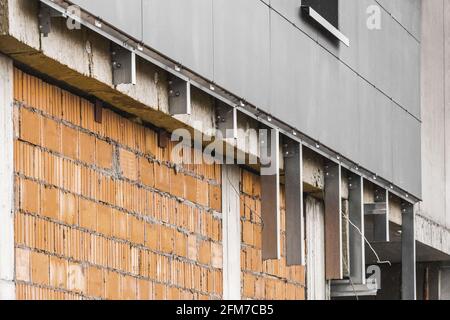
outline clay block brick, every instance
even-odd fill
[[[208,200],[209,202],[209,196],[208,183],[205,181],[198,180],[197,183],[197,203],[204,206],[208,206],[209,205]]]
[[[127,214],[119,211],[117,210],[113,210],[113,228],[112,235],[120,239],[127,239]]]
[[[185,257],[186,257],[187,253],[187,235],[181,232],[176,232],[175,235],[175,252],[178,256]]]
[[[65,222],[66,224],[73,225],[77,224],[78,220],[78,200],[76,196],[70,193],[61,192],[60,196],[61,204],[60,213],[60,217],[61,221]]]
[[[122,285],[122,299],[125,300],[136,300],[137,296],[137,279],[133,277],[129,276],[123,276],[121,277]]]
[[[197,201],[197,181],[198,181],[195,177],[189,176],[185,176],[185,187],[186,185],[185,192],[186,190],[185,195],[186,199],[194,203],[198,202]]]
[[[20,185],[20,204],[22,209],[28,212],[35,213],[39,213],[39,190],[40,186],[36,182],[29,180],[22,179]]]
[[[145,154],[156,156],[158,150],[157,141],[157,136],[156,132],[148,128],[145,128]]]
[[[158,164],[155,163],[155,188],[163,192],[170,192],[170,174],[169,169],[167,166]]]
[[[192,234],[188,236],[188,257],[190,260],[197,261],[197,256],[198,252],[197,245],[197,236],[196,236]]]
[[[95,137],[91,135],[84,133],[80,132],[80,160],[89,164],[91,164],[95,163]]]
[[[161,225],[161,251],[165,253],[172,253],[174,249],[174,229]]]
[[[138,163],[137,158],[135,154],[129,151],[122,149],[120,149],[120,166],[123,177],[124,176],[131,180],[137,180],[138,171],[137,161]]]
[[[76,292],[81,293],[85,292],[85,273],[83,268],[81,265],[73,263],[69,263],[68,268],[68,289]]]
[[[94,267],[93,268],[92,266],[87,268],[87,292],[88,296],[100,298],[104,297],[105,291],[105,284],[104,273],[102,269]]]
[[[212,267],[217,268],[222,268],[222,256],[223,254],[222,249],[222,245],[217,243],[211,243],[211,255],[212,253],[211,262]]]
[[[49,283],[49,256],[47,255],[35,252],[31,252],[31,279],[33,283],[48,285]]]
[[[112,166],[113,149],[112,145],[111,145],[106,142],[102,140],[96,139],[96,149],[95,153],[96,159],[96,164],[100,167],[110,169]]]
[[[155,300],[165,300],[166,298],[166,286],[162,284],[156,283],[154,284],[155,290]]]
[[[97,205],[97,232],[98,232],[104,235],[108,236],[112,235],[112,211],[110,207],[103,205]]]
[[[50,257],[50,285],[53,287],[65,289],[67,287],[68,265],[66,260],[63,260],[56,257]]]
[[[44,147],[56,152],[60,152],[61,150],[61,129],[60,124],[55,121],[44,117],[43,122],[43,145]]]
[[[62,153],[66,156],[73,159],[77,159],[78,157],[78,152],[79,140],[78,131],[72,128],[66,126],[62,126],[61,130],[62,134]]]
[[[16,248],[15,253],[15,266],[16,280],[26,281],[30,281],[30,271],[31,267],[30,262],[30,251],[26,249]]]
[[[242,224],[242,239],[244,243],[251,245],[253,244],[253,224],[249,221],[243,221]]]
[[[222,197],[221,190],[220,186],[213,185],[209,185],[209,206],[214,210],[218,212],[222,212],[222,205],[221,201]]]
[[[121,295],[121,285],[120,276],[118,273],[110,271],[106,271],[105,282],[105,288],[106,298],[112,300],[119,300]]]
[[[145,223],[145,246],[146,246],[151,249],[155,250],[159,250],[161,232],[160,229],[160,225],[149,223]]]
[[[138,279],[137,282],[137,287],[138,292],[137,299],[140,300],[152,300],[153,298],[153,286],[152,282],[146,280],[140,279]]]
[[[42,123],[41,125],[42,118],[37,114],[25,108],[20,108],[20,138],[25,141],[29,142],[36,145],[40,145],[41,139],[41,131]]]
[[[42,186],[41,189],[41,214],[47,217],[58,220],[59,219],[60,205],[59,207],[60,201],[60,191],[57,189],[52,187]]]
[[[208,241],[201,241],[199,245],[199,249],[198,260],[200,263],[209,265],[211,262],[211,243]]]
[[[90,201],[83,199],[79,198],[79,225],[84,228],[95,231],[96,229],[97,231],[97,206],[95,202]]]
[[[134,243],[143,245],[145,242],[144,231],[145,225],[143,220],[138,219],[135,217],[129,214],[128,219],[128,240]]]
[[[255,282],[255,297],[258,299],[263,299],[265,296],[265,283],[264,278],[257,278]]]
[[[178,173],[177,174],[175,170],[170,170],[170,194],[175,195],[173,196],[184,198],[185,196],[185,177],[182,173]]]
[[[149,161],[145,158],[140,158],[139,160],[139,164],[140,180],[142,184],[152,187],[154,187],[154,163],[150,161]]]

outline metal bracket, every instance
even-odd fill
[[[223,139],[232,139],[236,140],[238,136],[237,131],[237,109],[221,101],[216,99],[215,102],[216,126],[217,130],[221,132]]]
[[[365,265],[365,243],[364,220],[363,191],[363,187],[364,179],[360,176],[354,173],[348,173],[349,185],[349,218],[350,222],[349,233],[349,239],[350,245],[349,249],[350,259],[350,276],[353,283],[360,284],[366,284]]]
[[[288,266],[295,265],[305,265],[304,223],[303,208],[303,178],[302,145],[295,141],[289,139],[283,151],[284,156],[285,178],[285,204],[286,226],[286,263]]]
[[[123,47],[113,43],[111,51],[112,60],[113,80],[113,85],[126,84],[136,84],[136,57],[135,53]]]
[[[191,91],[190,82],[182,79],[175,76],[171,75],[169,79],[169,111],[171,115],[191,115]]]
[[[378,210],[378,214],[374,215],[373,220],[373,226],[374,228],[373,233],[374,237],[373,241],[378,242],[390,242],[389,227],[389,191],[378,186],[375,190],[375,203],[378,208],[384,205],[384,215],[382,211]]]
[[[415,220],[414,205],[403,200],[401,205],[402,209],[402,232],[401,237],[402,241],[401,245],[402,249],[402,300],[416,300],[416,253],[415,230]]]
[[[342,213],[341,190],[341,165],[330,160],[325,167],[325,191],[324,195],[325,209],[325,249],[326,271],[326,280],[337,280],[343,278],[342,227]]]
[[[48,35],[51,31],[51,25],[52,27],[51,19],[55,17],[60,17],[63,15],[62,14],[55,10],[41,3],[40,2],[40,7],[38,16],[39,20],[39,26],[40,32],[44,37],[48,37]]]
[[[262,256],[263,260],[276,259],[280,259],[280,196],[279,155],[280,148],[279,139],[279,130],[269,128],[260,130],[259,146],[260,150],[261,172],[261,213],[263,225],[262,230]],[[261,135],[265,133],[263,138]]]

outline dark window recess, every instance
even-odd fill
[[[308,6],[312,8],[330,23],[337,29],[339,28],[339,21],[338,12],[339,4],[339,0],[302,0],[302,6]]]

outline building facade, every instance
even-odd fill
[[[282,0],[223,1],[219,0],[136,0],[130,1],[0,0],[0,88],[2,140],[0,240],[0,297],[6,299],[448,299],[450,283],[450,241],[446,208],[446,112],[449,89],[450,7],[445,0]]]

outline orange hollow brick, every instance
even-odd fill
[[[174,229],[161,225],[160,229],[161,235],[161,246],[160,248],[162,252],[167,253],[172,253],[174,249]]]
[[[97,232],[104,235],[108,236],[112,235],[112,209],[109,207],[105,205],[98,204],[97,207]]]
[[[138,161],[136,155],[128,150],[120,149],[120,153],[119,160],[121,172],[123,176],[129,179],[134,181],[137,180],[138,174]]]
[[[93,231],[97,231],[97,206],[95,202],[87,200],[80,198],[79,201],[79,225],[83,228]]]
[[[61,203],[60,208],[60,220],[66,223],[66,224],[73,225],[77,224],[78,220],[78,199],[74,194],[62,192],[61,191],[60,198]]]
[[[154,166],[155,168],[155,188],[163,192],[170,192],[170,172],[168,167],[162,164],[156,164],[156,162]]]
[[[96,158],[96,164],[100,167],[104,168],[109,169],[112,167],[113,152],[113,146],[108,143],[102,140],[96,139],[96,150],[95,154]]]
[[[30,251],[26,249],[16,248],[15,251],[15,268],[16,280],[25,281],[30,281],[30,274],[31,264],[30,259],[31,253]]]
[[[120,239],[127,239],[127,214],[122,212],[115,209],[113,209],[112,219],[113,223],[113,229],[112,233],[114,237],[116,237]]]
[[[22,209],[28,212],[35,213],[39,213],[39,191],[40,185],[35,182],[31,180],[21,179],[20,182],[20,205]]]
[[[178,173],[174,170],[170,170],[170,193],[175,196],[178,197],[184,198],[185,196],[185,178],[184,174],[180,173]]]
[[[198,261],[203,264],[209,265],[211,262],[211,243],[208,241],[202,241],[204,240],[200,241],[198,255]]]
[[[79,156],[80,160],[90,165],[94,164],[95,162],[95,136],[80,132],[79,135],[80,150],[80,154]]]
[[[41,186],[41,214],[47,217],[58,220],[59,219],[60,205],[59,207],[60,201],[60,193],[58,189],[51,187]]]
[[[160,242],[161,232],[160,225],[155,224],[151,223],[145,223],[145,246],[153,250],[159,250],[160,248]]]
[[[105,282],[105,295],[107,299],[114,300],[119,300],[121,296],[121,285],[120,276],[118,273],[110,271],[106,271]]]
[[[67,286],[68,267],[67,260],[60,259],[56,257],[50,257],[50,286],[57,288],[65,289]]]
[[[61,131],[62,133],[61,138],[63,142],[62,145],[62,153],[66,156],[72,159],[78,159],[78,155],[79,149],[78,151],[79,143],[79,132],[75,129],[71,128],[67,126],[62,126]]]
[[[61,128],[60,124],[53,120],[52,119],[44,118],[43,121],[43,135],[42,133],[43,146],[48,149],[55,152],[60,152],[61,148]]]
[[[20,138],[25,141],[29,142],[36,145],[40,145],[41,139],[42,117],[36,113],[24,108],[20,108]]]
[[[141,279],[136,280],[138,281],[137,288],[138,286],[138,292],[137,299],[142,300],[152,300],[154,299],[153,292],[153,283],[147,280]]]
[[[104,296],[105,286],[104,271],[100,268],[90,266],[87,269],[86,287],[88,296],[98,298],[103,298]]]
[[[121,276],[122,288],[122,294],[121,299],[126,300],[136,300],[137,296],[137,279],[133,277],[129,276]]]
[[[49,256],[41,253],[33,252],[31,254],[31,279],[33,283],[47,285],[49,284]]]

